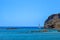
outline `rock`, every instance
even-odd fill
[[[59,32],[60,32],[60,30],[56,30]]]
[[[44,24],[44,28],[49,28],[54,29],[52,28],[59,29],[60,29],[60,13],[56,14],[54,14],[49,16],[47,20],[46,20]]]
[[[12,28],[5,28],[8,30],[16,30],[18,28],[14,28],[10,27]]]
[[[40,32],[48,32],[48,30],[46,29],[42,29],[44,30],[40,30]]]

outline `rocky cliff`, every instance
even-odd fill
[[[54,29],[52,28],[59,29],[60,29],[60,13],[56,14],[54,14],[49,16],[45,22],[44,24],[44,28],[50,28]]]

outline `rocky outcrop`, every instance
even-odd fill
[[[10,27],[5,29],[10,30],[14,30],[19,29],[14,27]]]
[[[59,29],[60,31],[60,13],[56,14],[54,14],[49,16],[47,20],[46,20],[44,24],[44,28],[50,28],[54,29],[52,28]]]
[[[34,33],[37,32],[35,33],[40,32],[48,32],[48,30],[46,29],[42,29],[44,30],[33,30],[29,33]]]

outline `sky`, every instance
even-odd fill
[[[48,17],[49,16],[52,14],[55,14],[60,12],[60,0],[0,0],[0,26],[38,26],[40,23],[40,26],[44,26],[44,22]]]

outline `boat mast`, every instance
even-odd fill
[[[40,24],[39,23],[38,28],[40,28]]]

